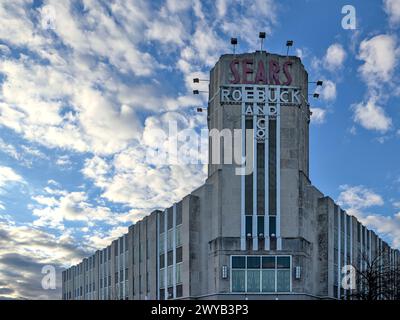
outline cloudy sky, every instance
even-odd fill
[[[90,0],[64,1],[0,0],[0,298],[60,298],[60,290],[41,290],[42,266],[50,264],[61,270],[126,232],[128,226],[153,210],[171,205],[204,181],[206,172],[202,165],[170,166],[144,161],[145,150],[159,147],[164,142],[154,136],[156,130],[165,129],[169,121],[176,121],[180,128],[199,130],[206,125],[205,115],[195,112],[195,107],[206,105],[206,95],[192,96],[192,77],[208,78],[208,72],[221,54],[231,52],[228,38],[235,36],[239,38],[238,53],[258,49],[258,31],[266,31],[265,49],[284,54],[286,39],[295,40],[292,52],[300,56],[309,72],[310,80],[324,79],[320,100],[312,100],[313,114],[311,132],[311,178],[314,184],[396,247],[400,247],[400,99],[399,55],[400,0],[351,1],[356,10],[357,25],[355,30],[342,29],[342,7],[350,1],[289,0],[285,1],[265,0],[208,1],[184,0],[149,1],[145,0]]]

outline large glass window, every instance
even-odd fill
[[[260,292],[260,270],[247,270],[247,292]]]
[[[232,292],[245,292],[245,270],[232,270]]]
[[[231,282],[232,292],[291,292],[291,260],[290,256],[232,256],[232,265]]]
[[[262,292],[275,292],[275,269],[265,269],[267,270],[262,270]]]

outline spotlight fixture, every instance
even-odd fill
[[[313,98],[317,98],[315,99],[319,98],[320,95],[318,93],[314,93],[313,96]]]
[[[317,85],[315,86],[322,86],[323,85],[323,81],[322,80],[318,80],[316,81],[312,81],[307,83],[313,83]]]
[[[294,40],[287,40],[286,44],[287,48],[287,57],[288,55],[290,46],[291,47],[292,47],[294,42],[292,41]]]
[[[238,43],[238,42],[237,38],[231,38],[230,42],[231,42],[232,47],[233,45],[233,54],[235,54],[235,50],[236,46]]]
[[[208,93],[208,91],[194,90],[193,89],[193,94],[196,95],[200,94],[201,93]]]
[[[206,79],[193,78],[193,83],[208,82],[210,81]]]
[[[260,50],[263,51],[263,44],[264,40],[266,37],[266,33],[264,32],[259,32],[260,46]]]
[[[196,111],[200,113],[204,112],[203,111],[203,108],[199,107],[197,107]]]

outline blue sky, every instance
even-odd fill
[[[205,115],[194,112],[195,108],[206,103],[205,95],[193,96],[193,77],[208,78],[208,72],[221,54],[230,52],[229,37],[238,37],[237,53],[259,49],[258,31],[267,32],[264,49],[284,54],[286,39],[295,40],[290,53],[300,55],[311,80],[324,79],[324,86],[319,89],[320,99],[311,101],[313,114],[310,132],[311,180],[321,191],[330,196],[396,247],[400,247],[400,178],[399,159],[400,125],[399,54],[400,0],[353,1],[289,0],[239,1],[199,1],[193,0],[135,1],[39,1],[19,0],[0,3],[0,298],[60,298],[59,289],[47,291],[40,288],[42,266],[50,264],[60,269],[73,263],[127,231],[127,227],[156,208],[166,207],[200,185],[205,180],[206,170],[200,165],[169,166],[149,164],[143,161],[144,149],[162,145],[153,132],[165,129],[169,120],[177,121],[180,127],[199,130],[206,125]],[[356,30],[342,29],[342,6],[352,4],[356,11]]]

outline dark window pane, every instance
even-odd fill
[[[172,250],[168,252],[167,255],[167,262],[168,266],[172,265],[173,263],[173,252]]]
[[[252,214],[253,212],[253,173],[252,173],[245,176],[245,213],[248,214]],[[253,129],[253,119],[246,119],[245,123],[246,129]],[[254,157],[247,156],[247,159],[251,159]],[[246,145],[246,153],[248,148],[250,147]]]
[[[177,203],[176,210],[176,225],[178,225],[182,224],[182,202],[178,202],[180,203]]]
[[[251,236],[252,234],[252,216],[246,216],[246,236],[249,235]]]
[[[276,217],[272,216],[270,216],[269,219],[269,235],[272,236],[272,235],[276,236]]]
[[[165,264],[165,254],[161,254],[160,257],[160,268],[164,268]]]
[[[264,171],[265,163],[265,144],[263,143],[257,143],[257,214],[262,215],[266,214],[265,213],[265,208],[264,210],[265,202],[265,169]]]
[[[168,290],[168,299],[173,299],[173,287],[169,287]]]
[[[173,226],[173,208],[169,208],[168,210],[167,208],[167,226],[168,230],[172,228]]]
[[[233,256],[232,259],[232,268],[240,269],[244,269],[246,266],[246,264],[245,257],[237,256]]]
[[[176,249],[176,263],[178,263],[182,262],[182,251],[183,249],[184,248],[180,247]]]
[[[254,257],[247,257],[247,269],[259,269],[260,267],[260,257],[258,256]]]
[[[290,268],[290,257],[277,257],[277,268]]]
[[[165,300],[165,289],[160,289],[160,300]]]
[[[262,268],[265,269],[275,269],[275,257],[262,257]]]
[[[268,192],[269,200],[269,215],[276,215],[276,163],[276,120],[269,120],[269,169],[268,167],[269,173],[269,188]]]
[[[164,227],[165,224],[164,223],[165,212],[161,212],[160,215],[159,222],[159,226],[160,234],[163,233],[165,228]]]
[[[176,288],[176,295],[177,299],[178,297],[182,297],[183,295],[183,286],[181,285],[177,285]]]
[[[256,219],[258,219],[258,224],[257,222],[258,226],[257,227],[258,231],[258,235],[262,234],[260,233],[264,234],[264,216],[260,216]]]

